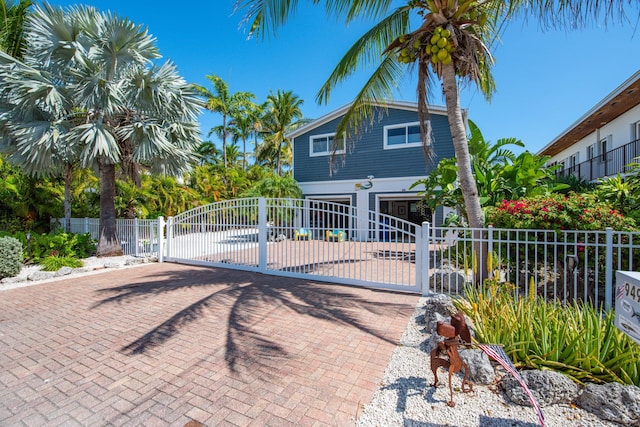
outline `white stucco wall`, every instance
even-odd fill
[[[634,128],[638,128],[640,120],[640,104],[617,118],[598,129],[576,143],[572,146],[549,159],[548,163],[563,162],[571,156],[578,152],[578,163],[588,160],[587,151],[587,147],[593,144],[596,144],[603,139],[609,137],[610,144],[607,148],[608,151],[626,144],[640,138],[640,136]],[[601,154],[598,150],[595,155]]]

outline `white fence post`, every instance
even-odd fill
[[[611,227],[606,227],[606,238],[605,279],[605,309],[608,310],[612,308],[613,270],[613,231]]]
[[[416,274],[421,274],[420,283],[422,296],[425,296],[430,293],[429,268],[430,246],[430,237],[431,231],[430,223],[425,221],[420,228],[420,250],[421,248],[420,258],[416,257]]]
[[[258,268],[260,272],[266,272],[267,268],[267,243],[268,239],[267,220],[267,206],[266,199],[261,196],[258,200]]]
[[[90,232],[89,227],[89,219],[90,218],[86,217],[84,219],[84,232],[85,234]]]
[[[170,258],[172,255],[172,250],[173,228],[173,217],[171,216],[167,218],[166,229],[166,236],[167,234],[166,243],[166,248],[165,253],[167,258]]]
[[[139,225],[138,218],[134,218],[134,239],[135,243],[134,244],[135,246],[134,253],[137,258],[139,255]]]
[[[164,262],[164,241],[163,243],[164,235],[164,219],[161,215],[157,219],[157,240],[158,262]]]

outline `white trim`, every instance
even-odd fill
[[[333,120],[338,118],[346,113],[353,103],[349,103],[291,132],[286,136],[292,139],[297,137]],[[388,109],[398,109],[417,112],[418,110],[418,104],[412,102],[392,100],[381,101],[373,104],[375,106]],[[430,113],[433,114],[446,116],[447,114],[446,108],[442,106],[428,105],[427,107]],[[467,111],[463,109],[463,114],[466,118]]]
[[[409,127],[419,126],[421,122],[412,122],[387,125],[383,127],[383,150],[398,149],[414,147],[422,147],[422,141],[414,142],[408,142],[408,135],[406,130],[405,132],[405,144],[396,144],[388,145],[388,130],[394,129],[405,128],[407,131]],[[427,120],[428,126],[430,126],[430,122]]]
[[[352,195],[346,194],[324,195],[320,195],[306,194],[304,196],[305,200],[323,202],[321,201],[330,202],[337,202],[348,201],[350,206],[352,206]]]
[[[328,156],[332,154],[332,147],[327,147],[329,151],[325,151],[316,153],[313,151],[314,143],[314,138],[319,139],[323,138],[327,138],[327,146],[329,142],[328,138],[333,137],[334,141],[336,140],[335,136],[337,135],[334,131],[333,133],[329,133],[313,135],[309,135],[309,157],[315,157]],[[343,142],[343,150],[336,150],[334,154],[345,154],[346,140],[343,136],[342,140]]]

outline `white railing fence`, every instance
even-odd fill
[[[529,296],[531,291],[545,298],[566,302],[580,300],[605,308],[613,308],[616,271],[640,271],[640,232],[622,232],[609,229],[601,231],[567,231],[484,228],[478,229],[431,226],[428,222],[419,226],[377,213],[361,214],[355,207],[319,201],[293,201],[281,199],[246,199],[200,207],[164,221],[162,217],[152,220],[117,220],[118,235],[125,254],[137,256],[157,255],[160,260],[193,260],[270,273],[277,271],[296,276],[309,273],[311,265],[317,275],[326,274],[335,280],[339,274],[351,281],[359,277],[362,283],[378,281],[400,289],[443,293],[462,294],[466,285],[482,287],[484,278],[481,272],[486,270],[489,278],[512,284],[519,296]],[[353,242],[353,251],[361,251],[379,260],[398,261],[392,266],[378,263],[372,271],[363,269],[366,263],[360,261],[358,269],[352,268],[344,261],[360,255],[339,252],[351,246],[329,244],[342,241]],[[72,218],[70,232],[90,234],[92,238],[98,239],[98,219]],[[53,219],[51,228],[62,227],[62,219]],[[328,273],[317,267],[328,264],[334,269]],[[325,260],[327,253],[337,259]],[[335,236],[330,233],[339,229]]]
[[[431,248],[428,255],[429,274],[426,278],[426,288],[435,292],[462,293],[465,283],[481,287],[480,262],[485,263],[490,278],[513,284],[519,295],[527,296],[534,291],[545,298],[558,300],[565,303],[574,300],[589,302],[599,307],[612,308],[615,285],[615,270],[632,271],[640,269],[640,232],[619,232],[609,228],[603,231],[569,231],[506,229],[489,228],[481,229],[433,227],[424,222],[423,229]]]
[[[125,255],[140,256],[160,256],[159,245],[163,244],[160,236],[163,222],[162,217],[156,219],[116,219],[116,226],[118,237]],[[84,234],[89,233],[92,239],[99,239],[99,219],[95,218],[71,218],[71,227],[69,231],[73,233]],[[57,219],[51,218],[51,230],[64,227],[64,219]]]

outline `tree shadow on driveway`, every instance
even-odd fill
[[[94,309],[114,304],[153,304],[153,297],[177,295],[192,289],[200,291],[193,295],[199,298],[175,312],[143,335],[121,348],[121,352],[129,355],[144,354],[150,350],[164,345],[173,338],[178,336],[185,327],[213,313],[226,315],[225,336],[224,359],[230,371],[236,372],[239,367],[269,368],[271,359],[290,357],[285,348],[278,340],[278,331],[272,334],[264,330],[264,322],[271,322],[279,328],[285,327],[275,316],[287,316],[288,311],[300,316],[356,329],[378,339],[395,345],[400,337],[392,338],[373,323],[384,314],[403,312],[411,313],[415,303],[401,303],[387,302],[395,298],[385,298],[390,293],[349,288],[345,286],[322,284],[299,279],[271,276],[241,271],[215,268],[194,267],[167,273],[155,274],[144,277],[144,282],[106,288],[97,290],[104,297],[93,305]],[[376,298],[367,299],[366,295],[372,295]],[[287,326],[295,330],[296,324]]]

